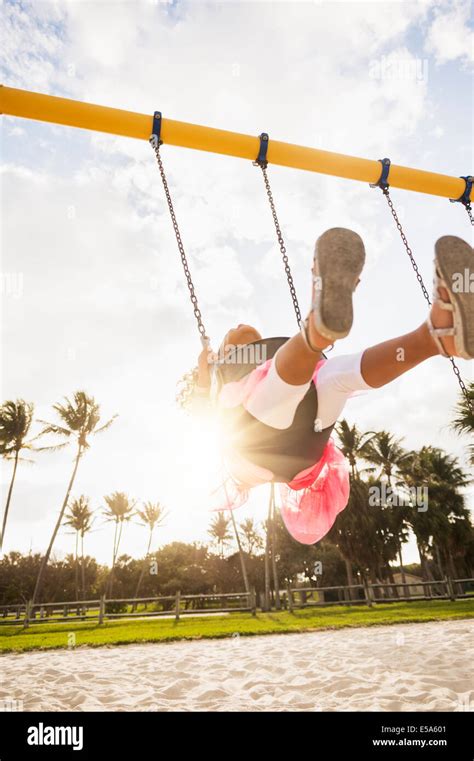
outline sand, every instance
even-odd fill
[[[241,637],[237,635],[230,639],[118,646],[2,655],[0,659],[0,708],[12,702],[15,710],[119,711],[124,710],[151,711],[267,711],[409,711],[474,711],[473,621],[461,620],[336,630],[296,634]]]

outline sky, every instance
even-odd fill
[[[73,495],[87,494],[98,513],[85,550],[103,562],[111,561],[113,529],[102,516],[105,495],[121,490],[137,501],[161,501],[169,513],[156,541],[206,541],[210,516],[206,502],[205,474],[213,453],[212,433],[184,417],[174,403],[176,380],[195,363],[200,345],[153,153],[147,142],[3,116],[1,158],[1,398],[34,401],[36,419],[56,420],[52,405],[82,388],[98,400],[104,421],[117,414],[111,429],[95,437],[81,463]],[[9,86],[150,114],[255,135],[265,131],[278,140],[374,159],[389,156],[394,163],[457,176],[473,172],[472,117],[472,25],[469,1],[329,2],[187,2],[135,1],[5,2],[1,4],[2,83]],[[240,159],[163,145],[162,155],[207,329],[216,347],[228,329],[240,322],[252,323],[265,335],[291,335],[296,327],[259,169]],[[309,307],[312,251],[316,238],[330,226],[350,227],[364,238],[368,260],[355,297],[355,322],[350,336],[335,347],[334,355],[349,353],[416,328],[426,317],[425,302],[381,192],[362,183],[270,165],[269,174],[302,308]],[[344,416],[363,430],[390,430],[410,449],[430,444],[456,455],[466,468],[466,442],[449,429],[459,389],[448,361],[437,356],[384,388],[349,401]],[[73,447],[41,454],[19,468],[4,550],[45,551],[73,464]],[[431,285],[433,246],[439,236],[452,233],[472,242],[471,229],[462,206],[437,197],[393,189],[392,197],[426,283]],[[124,534],[121,551],[136,557],[144,554],[147,532],[133,521]],[[238,514],[264,520],[269,489],[260,488]],[[54,549],[57,558],[74,549],[74,537],[62,529]],[[4,502],[12,464],[3,462],[1,476]],[[463,378],[473,380],[472,363],[458,360]],[[405,550],[406,562],[419,560],[413,540]],[[467,503],[474,507],[473,490],[466,492]]]

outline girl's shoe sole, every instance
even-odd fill
[[[441,278],[445,281],[453,308],[453,318],[455,330],[454,342],[457,355],[466,359],[474,359],[474,291],[470,291],[474,286],[471,280],[474,270],[474,252],[467,242],[455,236],[443,236],[435,243],[435,265]]]
[[[319,334],[329,340],[333,341],[343,338],[349,334],[353,320],[352,296],[365,262],[365,249],[361,237],[353,231],[343,228],[333,228],[324,232],[316,241],[313,268],[312,318],[314,326]]]

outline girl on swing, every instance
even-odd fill
[[[252,487],[270,482],[279,483],[282,518],[290,534],[301,543],[314,544],[330,530],[338,513],[346,507],[349,495],[349,473],[346,459],[329,437],[349,398],[357,392],[382,387],[434,355],[474,358],[474,292],[457,288],[460,277],[469,283],[473,273],[473,250],[463,239],[444,235],[435,245],[434,302],[427,320],[411,332],[373,346],[355,354],[324,358],[323,351],[349,334],[353,319],[352,295],[359,281],[365,258],[364,245],[359,235],[347,229],[333,228],[323,233],[316,242],[313,266],[311,310],[300,332],[288,339],[270,339],[261,345],[277,351],[259,364],[248,362],[239,351],[239,347],[258,346],[263,339],[254,327],[242,323],[227,332],[217,356],[219,387],[211,380],[217,357],[206,348],[200,354],[197,368],[185,377],[178,398],[181,404],[196,409],[213,399],[221,427],[224,482],[214,493],[214,510],[227,510],[243,505]]]

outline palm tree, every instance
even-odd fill
[[[248,518],[240,523],[240,531],[246,545],[246,552],[250,557],[255,549],[261,549],[263,546],[262,538],[254,521],[252,518]]]
[[[8,515],[17,471],[18,463],[21,459],[20,454],[23,449],[36,451],[32,444],[27,438],[33,418],[34,405],[19,399],[15,401],[6,401],[0,408],[0,454],[6,459],[13,460],[13,469],[6,500],[2,526],[0,533],[0,552],[2,551]]]
[[[115,415],[108,421],[99,427],[100,419],[100,408],[93,397],[89,396],[83,390],[74,393],[73,401],[65,397],[65,404],[54,404],[53,408],[61,419],[61,424],[51,423],[44,421],[38,421],[44,425],[40,435],[52,434],[67,439],[64,443],[57,445],[58,449],[67,445],[71,440],[75,440],[77,448],[72,472],[54,529],[46,552],[42,560],[32,600],[34,604],[39,594],[44,573],[49,560],[56,537],[62,522],[76,476],[80,460],[90,445],[88,440],[90,436],[101,432],[109,428],[117,416]]]
[[[244,553],[238,528],[235,520],[234,511],[230,510],[231,519],[233,527],[235,537],[238,548],[240,560],[243,579],[246,593],[250,593],[250,589],[247,572]]]
[[[361,556],[361,541],[366,549],[368,549],[366,541],[372,525],[371,517],[368,508],[368,486],[360,477],[359,461],[367,459],[367,447],[371,440],[375,436],[375,432],[360,432],[354,424],[351,428],[346,420],[342,419],[336,427],[341,450],[348,460],[350,468],[350,482],[351,486],[348,504],[329,533],[329,538],[339,549],[344,559],[348,584],[350,586],[354,585],[354,565],[359,567],[365,583],[367,570],[367,564]],[[349,590],[350,598],[353,598],[353,590]]]
[[[104,497],[108,507],[103,511],[107,521],[113,521],[115,524],[113,545],[112,564],[107,584],[108,582],[108,596],[112,597],[115,567],[122,535],[124,523],[129,521],[134,514],[135,502],[130,500],[126,494],[122,492],[115,492],[110,495]]]
[[[389,487],[394,488],[393,477],[410,459],[411,454],[402,447],[402,439],[397,439],[387,431],[379,431],[364,446],[364,458],[379,468],[378,478],[385,476]],[[405,573],[402,556],[402,544],[407,538],[407,509],[401,506],[397,506],[391,511],[389,519],[392,531],[396,533],[398,544],[398,555],[402,582],[405,583]]]
[[[212,522],[208,533],[217,545],[219,549],[219,554],[222,559],[224,556],[224,547],[231,541],[231,534],[229,530],[229,526],[230,520],[224,516],[222,512],[219,512]]]
[[[375,432],[369,432],[363,433],[358,430],[354,424],[351,428],[345,419],[342,419],[336,427],[336,431],[340,440],[341,450],[349,462],[352,478],[356,478],[359,474],[358,463],[358,459],[366,459],[367,447],[371,440],[375,436]]]
[[[449,529],[448,524],[457,517],[463,517],[463,499],[459,500],[458,489],[466,486],[469,481],[455,457],[448,455],[437,447],[426,446],[413,453],[403,467],[403,475],[405,481],[412,489],[424,484],[429,490],[429,509],[423,512],[415,509],[410,510],[410,524],[416,539],[423,573],[425,580],[432,580],[433,576],[428,561],[428,557],[436,546],[444,546],[446,541],[446,533]]]
[[[466,434],[472,436],[474,429],[474,382],[468,383],[467,392],[469,403],[464,394],[461,394],[455,410],[455,416],[451,425],[452,429],[461,434]],[[470,463],[474,465],[474,444],[471,443],[468,448],[470,456]]]
[[[276,521],[275,514],[276,507],[275,502],[275,490],[273,481],[270,485],[267,519],[264,524],[266,533],[264,564],[264,589],[265,609],[270,611],[271,605],[271,575],[273,575],[275,602],[276,610],[281,607],[279,590],[276,555],[276,538],[275,525]]]
[[[409,515],[412,508],[405,504],[400,504],[395,508],[392,507],[387,517],[391,528],[392,533],[396,540],[397,544],[397,554],[402,584],[406,585],[406,575],[403,558],[402,551],[403,544],[407,542],[409,538]],[[409,596],[410,592],[410,587],[404,586],[404,590],[405,596]],[[390,574],[392,572],[390,566],[389,567]]]
[[[391,493],[388,497],[384,493],[385,483],[378,478],[371,476],[367,482],[371,496],[369,503],[371,507],[370,516],[370,544],[374,552],[371,564],[371,570],[375,582],[384,582],[387,575],[391,583],[395,585],[395,581],[391,564],[400,552],[401,541],[406,541],[407,535],[407,526],[403,525],[407,517],[408,508],[398,504],[394,498],[402,495]],[[397,586],[392,587],[394,595],[398,596]],[[402,581],[406,581],[405,575]],[[376,496],[374,501],[374,491]]]
[[[375,546],[373,511],[369,506],[369,485],[357,475],[350,475],[350,492],[347,506],[339,515],[327,536],[328,540],[336,545],[344,558],[348,585],[353,586],[355,582],[354,577],[354,567],[360,571],[365,584],[367,580],[367,574],[374,564]],[[354,598],[353,590],[350,590],[350,599]]]
[[[275,486],[272,481],[271,487],[269,519],[270,523],[269,523],[271,546],[270,548],[275,600],[275,606],[278,611],[281,607],[279,587],[277,563],[276,544],[276,532],[275,528],[276,524],[276,513],[275,490]]]
[[[137,510],[136,513],[143,525],[147,526],[149,530],[148,543],[141,571],[135,592],[135,598],[139,597],[138,596],[145,572],[152,542],[153,535],[155,528],[161,526],[166,516],[165,508],[158,502],[154,503],[150,502],[146,502],[144,505],[143,510]]]
[[[456,458],[446,454],[438,449],[432,448],[429,454],[430,479],[430,507],[434,509],[434,527],[432,541],[432,545],[437,555],[439,571],[441,576],[449,575],[456,577],[454,557],[463,555],[471,527],[469,510],[465,507],[464,497],[458,490],[465,487],[470,481],[460,466]]]
[[[401,445],[403,439],[396,439],[393,435],[386,431],[381,431],[374,434],[368,442],[364,446],[364,458],[380,468],[379,477],[385,475],[390,486],[392,485],[394,472],[402,466],[404,462],[408,460],[410,455]]]
[[[453,580],[458,576],[456,563],[464,560],[466,553],[466,549],[472,539],[474,533],[469,509],[464,505],[464,500],[462,495],[457,494],[455,498],[451,498],[450,514],[446,516],[447,529],[441,535],[444,543],[440,543],[440,539],[438,536],[436,548],[439,546],[440,553],[448,573],[443,575],[450,575]],[[461,584],[461,593],[465,592],[464,591]]]
[[[91,529],[93,520],[93,513],[90,507],[88,498],[82,495],[77,499],[73,499],[69,507],[69,513],[66,513],[65,525],[71,526],[75,533],[75,577],[76,599],[79,599],[79,564],[78,560],[79,552],[79,542],[81,553],[81,579],[82,595],[85,599],[85,579],[84,556],[84,535]]]

